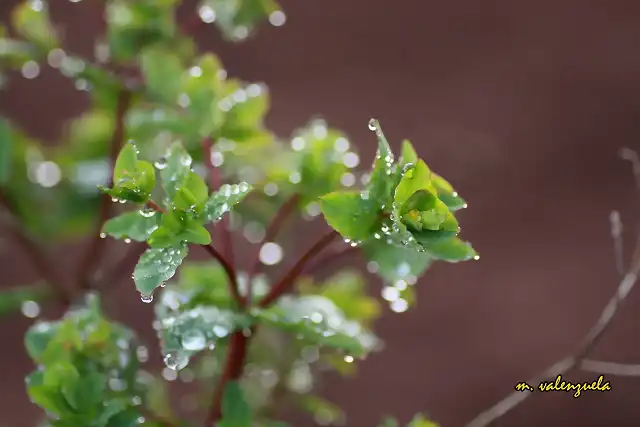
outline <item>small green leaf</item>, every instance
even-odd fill
[[[39,406],[53,414],[57,414],[59,416],[72,413],[72,410],[64,398],[60,393],[57,388],[48,386],[44,384],[44,372],[40,371],[35,371],[26,378],[27,391],[31,400]]]
[[[50,323],[44,322],[37,322],[26,332],[24,339],[25,346],[30,358],[39,363],[43,363],[45,352],[56,334],[56,329],[52,327]]]
[[[442,200],[448,207],[452,211],[460,210],[461,209],[466,208],[467,204],[465,200],[461,197],[458,194],[453,188],[450,183],[440,176],[432,172],[431,179],[432,183],[436,190],[438,194],[438,198]]]
[[[116,239],[129,239],[140,242],[146,241],[149,237],[158,227],[161,215],[152,210],[144,209],[143,210],[130,212],[122,214],[107,221],[102,228],[102,232]]]
[[[404,140],[402,144],[401,157],[401,161],[400,163],[402,167],[408,164],[416,164],[418,161],[418,157],[416,152],[414,148],[409,140]]]
[[[137,170],[138,160],[135,144],[126,143],[122,148],[117,158],[114,166],[113,177],[115,183],[121,180],[125,180],[131,177]]]
[[[181,239],[177,233],[166,226],[162,225],[155,230],[150,235],[148,239],[148,244],[153,248],[167,248],[175,246],[181,243]]]
[[[152,164],[145,161],[137,161],[136,165],[136,169],[137,173],[135,179],[138,190],[143,194],[147,196],[151,194],[155,187],[155,170]]]
[[[214,222],[219,221],[224,214],[230,211],[233,207],[239,203],[251,192],[252,188],[247,182],[242,182],[238,184],[231,185],[227,184],[223,184],[218,191],[212,194],[206,202],[203,215],[205,222]]]
[[[160,173],[162,180],[162,184],[165,192],[172,201],[175,198],[178,191],[183,185],[186,178],[191,173],[192,158],[180,143],[173,143],[169,149],[165,157],[162,161],[163,166]]]
[[[207,184],[204,181],[199,175],[192,171],[190,171],[187,175],[183,184],[183,188],[188,190],[194,196],[196,205],[200,205],[206,202],[209,196]]]
[[[377,240],[365,243],[362,248],[368,260],[375,263],[374,267],[377,274],[390,283],[394,284],[400,280],[410,283],[416,281],[432,262],[432,258],[426,252],[419,252],[407,247],[388,244],[383,241]]]
[[[150,93],[159,100],[172,105],[177,102],[180,87],[183,68],[180,58],[175,55],[176,54],[158,46],[153,46],[144,50],[140,55],[140,60],[141,68],[145,81]]]
[[[379,214],[374,207],[374,203],[369,198],[363,198],[361,194],[354,192],[334,192],[321,197],[321,210],[328,224],[345,238],[357,241],[365,240],[370,237],[372,228],[378,223]]]
[[[196,224],[181,232],[178,236],[180,239],[190,243],[202,245],[207,245],[211,243],[212,239],[210,233],[203,226]]]
[[[24,1],[13,10],[12,21],[14,27],[24,38],[33,43],[46,52],[58,46],[59,43],[55,32],[49,18],[47,3],[40,1],[36,2]]]
[[[147,250],[141,257],[134,271],[134,280],[138,291],[144,296],[150,296],[155,289],[173,277],[176,271],[188,253],[188,249],[186,245],[164,248],[152,248]]]
[[[380,205],[389,207],[393,199],[393,191],[397,184],[399,178],[397,168],[394,164],[394,156],[390,146],[377,120],[371,119],[369,123],[369,128],[375,132],[378,142],[378,146],[371,176],[366,188],[369,197]]]
[[[252,419],[251,408],[245,400],[242,390],[238,382],[233,381],[228,383],[225,388],[222,401],[222,415],[223,417],[219,424],[219,427],[251,427],[252,423]]]
[[[436,198],[434,189],[430,183],[431,173],[425,162],[419,159],[415,165],[411,166],[404,171],[402,178],[395,190],[394,199],[394,203],[402,212],[405,204],[415,193],[421,190],[433,194],[433,197]]]
[[[432,257],[449,262],[455,262],[466,261],[472,259],[478,259],[478,255],[477,253],[468,242],[463,241],[458,238],[451,238],[443,240],[439,240],[425,239],[421,232],[415,235],[416,240],[421,244]]]

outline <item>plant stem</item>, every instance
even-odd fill
[[[225,388],[228,382],[236,380],[240,378],[243,372],[247,350],[248,338],[244,335],[242,331],[237,331],[231,336],[225,364],[225,365],[217,387],[214,392],[208,416],[204,427],[214,427],[216,422],[220,420],[222,416],[222,400]]]
[[[246,300],[246,304],[247,306],[251,305],[251,301],[253,294],[252,280],[255,275],[259,273],[260,267],[260,249],[263,244],[267,242],[271,242],[277,235],[288,216],[294,211],[299,199],[299,194],[295,193],[285,201],[269,224],[266,231],[265,236],[260,243],[255,259],[249,270],[248,277],[248,288]]]
[[[65,308],[71,303],[71,292],[64,287],[63,281],[45,251],[36,242],[31,239],[19,220],[18,210],[10,198],[0,189],[0,205],[4,207],[8,213],[12,223],[8,230],[17,242],[29,256],[37,271],[52,287],[57,297],[61,302]]]
[[[299,260],[291,269],[270,291],[259,303],[259,307],[267,307],[277,300],[283,294],[291,290],[296,280],[302,272],[309,261],[311,260],[333,241],[335,237],[339,235],[335,230],[332,230],[326,234],[311,247]]]
[[[100,202],[99,217],[92,239],[79,265],[77,276],[77,285],[79,290],[85,290],[90,288],[90,279],[91,273],[96,264],[98,264],[104,252],[106,240],[100,237],[100,233],[105,222],[109,219],[111,212],[113,203],[107,195],[103,195]],[[129,90],[123,88],[119,91],[116,110],[116,121],[114,131],[111,138],[109,154],[110,170],[112,170],[116,159],[124,141],[125,131],[125,116],[131,102],[132,94]],[[108,185],[110,188],[113,184],[113,172],[111,172]]]
[[[208,171],[209,177],[209,186],[211,191],[215,191],[219,189],[222,184],[220,172],[213,164],[211,157],[212,150],[215,143],[211,138],[206,137],[201,140],[201,145],[204,163]],[[234,263],[233,242],[230,230],[229,219],[229,215],[224,215],[215,231],[222,245],[222,251],[228,261],[232,266]]]
[[[211,245],[200,245],[216,259],[221,265],[225,271],[228,277],[229,283],[229,289],[235,301],[238,303],[239,307],[244,307],[244,302],[242,297],[240,294],[235,271],[233,267],[223,255],[219,252]]]

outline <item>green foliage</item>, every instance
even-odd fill
[[[381,348],[373,328],[382,310],[363,275],[352,269],[333,270],[325,279],[317,281],[309,268],[321,249],[319,243],[279,280],[262,272],[258,264],[276,264],[260,255],[252,267],[253,251],[233,251],[230,233],[238,231],[253,243],[261,243],[269,224],[287,219],[287,208],[308,218],[321,214],[349,245],[334,249],[362,249],[370,270],[383,279],[382,295],[398,313],[413,303],[418,279],[434,261],[458,262],[478,257],[471,245],[459,239],[458,211],[467,205],[448,181],[433,172],[406,140],[397,160],[377,120],[371,120],[368,127],[376,134],[378,149],[370,171],[363,176],[356,170],[361,160],[346,135],[320,119],[310,120],[282,142],[264,126],[271,99],[265,85],[229,78],[219,59],[211,53],[200,53],[186,27],[175,22],[179,0],[108,0],[95,5],[105,7],[106,34],[97,42],[95,60],[66,54],[64,35],[49,19],[49,1],[29,0],[15,7],[12,24],[19,38],[12,38],[0,27],[0,65],[3,70],[20,70],[27,79],[36,77],[44,60],[89,95],[89,109],[67,123],[58,144],[41,143],[4,118],[0,120],[0,200],[25,239],[55,244],[91,234],[89,267],[80,284],[62,284],[37,262],[44,279],[31,286],[12,287],[0,294],[0,315],[55,300],[68,309],[60,321],[37,321],[25,335],[25,349],[38,367],[27,379],[28,396],[47,413],[46,427],[129,427],[143,423],[152,427],[187,426],[174,415],[168,382],[174,374],[186,382],[196,380],[207,395],[194,401],[221,412],[220,427],[284,427],[272,414],[280,401],[312,414],[319,423],[344,423],[346,416],[337,406],[314,393],[316,374],[329,368],[347,376],[357,369],[356,361]],[[130,274],[143,303],[154,302],[154,324],[166,368],[161,378],[142,369],[149,355],[130,330],[105,318],[93,293],[77,306],[79,293],[104,285],[105,293],[117,284],[106,281],[122,272]],[[206,23],[215,23],[225,39],[237,41],[248,38],[267,17],[276,26],[285,20],[284,14],[273,0],[202,0],[191,14]],[[101,255],[107,252],[106,237],[145,245],[131,273],[127,253],[105,273]],[[193,246],[205,246],[213,261],[185,261]],[[435,427],[430,421],[418,416],[406,427]],[[212,405],[208,387],[213,381],[220,392]],[[306,237],[296,227],[292,236],[306,244]],[[282,237],[270,236],[272,246]],[[392,419],[383,426],[398,426]]]
[[[142,415],[139,406],[142,400],[131,398],[143,394],[145,387],[138,377],[139,363],[136,354],[135,338],[132,332],[123,326],[110,322],[101,315],[98,299],[89,298],[85,306],[69,312],[62,320],[55,322],[38,322],[26,333],[25,344],[30,356],[40,367],[27,377],[27,390],[32,401],[56,417],[55,426],[81,425],[91,427],[114,427],[124,425],[123,419],[136,420]]]

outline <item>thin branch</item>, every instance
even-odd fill
[[[236,276],[235,271],[232,265],[228,262],[226,258],[211,245],[200,245],[216,259],[221,265],[225,271],[229,281],[229,289],[234,299],[238,304],[241,308],[243,305],[243,298],[240,294]]]
[[[239,379],[242,375],[247,352],[248,337],[241,331],[237,331],[231,336],[224,368],[218,384],[212,397],[212,401],[208,415],[205,423],[205,427],[215,427],[216,423],[222,418],[222,400],[226,386],[231,381]]]
[[[28,255],[35,268],[38,272],[52,287],[56,296],[66,308],[71,302],[71,292],[64,287],[64,282],[52,263],[47,254],[36,242],[31,239],[20,221],[17,209],[11,199],[0,189],[0,205],[6,209],[11,223],[7,230]]]
[[[332,229],[330,232],[326,234],[307,251],[291,269],[270,291],[259,303],[259,307],[267,307],[277,300],[282,295],[290,291],[296,280],[303,271],[306,265],[334,240],[338,233]]]
[[[307,274],[309,275],[313,274],[319,270],[326,268],[335,262],[343,260],[344,258],[357,252],[358,247],[346,246],[327,254],[326,256],[317,258],[314,262],[312,262],[303,270],[303,274]]]
[[[299,200],[299,194],[296,193],[287,199],[276,213],[266,230],[265,235],[261,242],[256,255],[253,263],[249,269],[248,276],[248,286],[246,302],[247,306],[251,305],[251,301],[253,294],[252,284],[253,282],[252,278],[260,272],[260,249],[263,244],[273,241],[282,227],[286,220],[293,212]]]
[[[575,353],[557,362],[542,373],[530,380],[528,384],[538,384],[548,379],[563,375],[581,363],[598,342],[610,325],[620,305],[635,285],[640,268],[640,257],[636,257],[632,262],[631,268],[624,276],[618,286],[614,295],[609,301],[603,310],[597,322],[583,339],[581,344]],[[484,427],[488,426],[514,408],[532,394],[519,391],[515,391],[489,409],[481,413],[465,427]],[[637,245],[640,246],[640,240]]]
[[[148,200],[147,202],[147,206],[152,209],[159,213],[163,214],[167,211],[158,205],[152,200]]]
[[[209,186],[211,191],[216,191],[222,186],[222,180],[219,169],[214,166],[211,158],[213,147],[216,143],[211,138],[206,137],[201,140],[201,145],[204,163],[208,171],[209,181]],[[233,241],[230,229],[230,220],[228,215],[224,215],[215,230],[222,247],[222,253],[232,266],[234,263]]]
[[[77,274],[77,283],[78,289],[85,290],[90,287],[90,277],[95,265],[99,263],[105,249],[106,240],[100,237],[100,233],[104,224],[109,218],[111,214],[113,203],[107,195],[103,195],[100,202],[99,215],[98,221],[89,246],[84,253],[84,257],[80,262]],[[125,132],[125,116],[131,102],[132,94],[128,89],[121,89],[118,95],[117,105],[115,114],[116,120],[114,131],[111,138],[109,153],[110,169],[112,169],[119,152],[124,142]],[[113,176],[111,172],[108,185],[110,188],[113,184]]]
[[[580,366],[582,370],[593,372],[603,375],[626,376],[636,376],[640,377],[640,364],[624,364],[609,362],[590,360],[583,360]]]

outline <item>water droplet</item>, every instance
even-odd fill
[[[245,182],[241,182],[238,186],[239,191],[243,193],[247,192],[249,189],[249,184]]]
[[[346,167],[350,168],[354,168],[358,166],[360,161],[359,157],[356,153],[352,152],[348,152],[344,154],[343,159],[343,163]]]
[[[405,312],[408,308],[408,303],[405,299],[399,298],[392,302],[391,301],[390,308],[391,310],[397,313]]]
[[[272,242],[268,242],[263,245],[260,250],[259,254],[259,258],[262,263],[266,265],[274,265],[278,263],[282,260],[283,256],[282,246]]]
[[[189,357],[185,354],[178,352],[172,352],[167,354],[164,358],[164,362],[167,367],[175,371],[179,371],[187,366],[189,362]]]
[[[476,254],[473,258],[475,260],[479,260],[480,258],[480,256]]]
[[[274,26],[278,27],[283,25],[286,21],[286,16],[283,11],[278,10],[273,12],[269,15],[269,22]]]
[[[204,5],[199,8],[198,13],[202,21],[206,23],[212,23],[214,22],[216,18],[216,14],[213,8],[207,5]]]
[[[189,71],[190,76],[193,77],[197,78],[202,76],[202,68],[198,66],[193,66],[195,67],[191,67]]]
[[[21,306],[21,311],[24,316],[29,318],[33,318],[37,317],[40,313],[40,307],[37,302],[33,301],[24,301]]]
[[[131,239],[129,238],[125,238],[124,241],[125,244],[127,244],[131,243]]]
[[[182,336],[182,345],[184,349],[191,351],[198,351],[204,349],[206,346],[206,338],[202,332],[198,330],[194,330],[188,331]]]
[[[378,129],[378,122],[376,119],[372,118],[371,118],[368,123],[368,126],[369,130],[373,131],[377,131]]]
[[[344,357],[344,361],[347,363],[352,363],[354,360],[353,356],[347,355]]]
[[[408,173],[408,172],[413,170],[415,167],[413,163],[407,163],[403,166],[402,173],[404,174]],[[410,179],[413,176],[409,176]]]
[[[28,61],[24,63],[22,67],[21,72],[24,78],[29,79],[33,79],[37,77],[40,73],[40,67],[38,63],[34,61]]]
[[[305,148],[306,144],[306,141],[301,137],[294,137],[291,141],[291,146],[294,151],[301,151]]]
[[[107,234],[106,236],[106,233],[103,233],[103,232],[99,234],[100,238],[104,238],[102,239],[106,238]]]
[[[212,328],[213,332],[217,337],[222,338],[226,337],[229,333],[229,331],[227,328],[220,325],[217,325]]]
[[[146,218],[150,218],[153,217],[156,213],[157,212],[153,209],[149,208],[144,208],[139,211],[139,213],[140,215]]]
[[[167,166],[167,159],[163,157],[163,158],[158,159],[154,164],[157,169],[162,170],[166,168]]]
[[[146,294],[141,294],[141,301],[144,303],[151,303],[153,300],[153,294],[145,295]]]
[[[399,298],[400,294],[399,290],[397,288],[390,286],[385,286],[382,290],[381,294],[383,298],[387,301],[391,302],[396,300]]]

